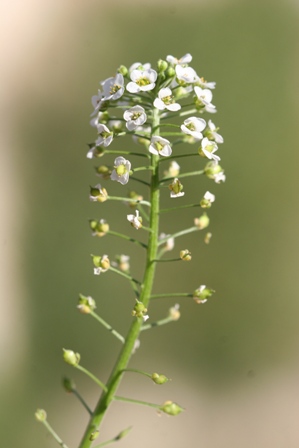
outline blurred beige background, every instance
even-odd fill
[[[65,395],[60,385],[63,374],[71,375],[92,406],[96,401],[96,387],[61,362],[61,347],[68,347],[80,352],[85,365],[106,380],[119,347],[110,335],[75,310],[78,293],[91,294],[97,301],[99,313],[123,333],[129,327],[130,291],[128,285],[110,274],[99,278],[93,277],[89,253],[126,253],[131,254],[133,272],[139,275],[142,253],[112,238],[94,239],[89,236],[88,219],[105,217],[122,231],[122,218],[126,210],[116,204],[89,204],[88,185],[97,183],[93,168],[95,163],[86,159],[86,143],[94,140],[94,130],[89,126],[90,98],[97,90],[99,81],[113,75],[120,64],[129,65],[137,61],[153,63],[171,53],[179,57],[188,52],[193,55],[192,66],[207,79],[216,81],[215,102],[219,111],[215,120],[226,140],[220,154],[228,179],[224,185],[216,185],[206,180],[183,182],[193,201],[205,187],[216,194],[217,199],[211,211],[213,240],[207,248],[201,238],[190,235],[179,241],[185,247],[193,247],[193,264],[163,267],[158,272],[155,291],[185,291],[206,283],[218,291],[206,306],[197,306],[190,301],[181,301],[182,319],[175,324],[144,334],[140,349],[132,359],[132,366],[148,371],[161,371],[173,379],[161,389],[133,374],[125,379],[121,392],[125,395],[157,403],[173,398],[187,409],[178,418],[158,417],[153,410],[117,403],[109,411],[101,435],[101,441],[112,437],[127,426],[133,425],[133,432],[119,444],[125,448],[156,446],[222,448],[297,448],[299,443],[298,414],[299,409],[298,362],[298,173],[298,2],[241,0],[139,2],[135,1],[2,1],[0,5],[1,84],[1,118],[0,122],[2,219],[1,224],[1,280],[0,351],[1,447],[55,447],[55,443],[32,417],[37,407],[45,407],[52,424],[70,448],[78,444],[88,417],[73,397]],[[190,210],[177,221],[170,215],[162,221],[166,233],[191,224],[195,212]],[[152,305],[151,317],[163,316],[174,302],[168,299]]]

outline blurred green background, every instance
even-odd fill
[[[299,408],[298,321],[298,174],[298,2],[257,0],[169,1],[54,1],[47,3],[28,0],[24,2],[3,2],[2,52],[3,56],[1,131],[2,202],[1,273],[2,286],[0,399],[1,403],[1,447],[48,448],[57,445],[34,420],[34,412],[40,406],[47,410],[50,421],[70,448],[78,445],[88,416],[73,397],[66,395],[60,386],[63,374],[71,376],[93,407],[97,398],[97,388],[62,363],[61,347],[71,348],[81,353],[83,364],[106,380],[119,348],[118,341],[89,319],[76,312],[78,292],[93,296],[97,301],[99,313],[124,334],[129,324],[132,294],[126,282],[110,273],[97,277],[93,276],[89,253],[105,254],[126,253],[132,257],[132,273],[140,276],[143,252],[112,237],[92,239],[88,226],[88,218],[106,218],[116,230],[127,231],[126,208],[118,203],[93,204],[88,201],[88,186],[98,183],[93,167],[97,164],[86,159],[87,143],[95,139],[94,129],[89,126],[90,97],[97,92],[100,81],[114,75],[117,67],[138,61],[154,63],[169,54],[180,57],[189,51],[193,56],[192,67],[203,77],[218,84],[213,98],[219,113],[211,118],[220,128],[226,142],[219,150],[227,177],[226,184],[218,185],[206,179],[185,180],[184,185],[191,202],[198,199],[207,188],[217,196],[210,213],[212,240],[208,247],[203,242],[203,234],[191,234],[177,241],[176,249],[189,248],[194,255],[191,263],[159,267],[155,292],[191,291],[204,282],[218,291],[205,306],[196,306],[192,300],[180,300],[182,316],[177,323],[143,334],[140,350],[134,356],[131,365],[142,370],[163,372],[173,380],[161,389],[135,374],[127,376],[121,388],[123,395],[159,403],[171,398],[185,407],[187,412],[176,418],[158,417],[150,408],[139,408],[121,403],[113,405],[103,426],[101,441],[110,438],[129,425],[134,425],[133,433],[118,444],[125,448],[144,447],[267,448],[298,447],[299,439],[297,417]],[[193,224],[194,209],[162,217],[163,230],[166,234]],[[163,298],[151,307],[151,318],[163,317],[175,301]],[[121,185],[113,185],[108,191],[121,192]],[[191,161],[186,161],[183,168],[191,169]]]

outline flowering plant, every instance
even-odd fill
[[[166,253],[174,249],[175,240],[189,233],[203,230],[209,226],[210,221],[205,209],[200,217],[195,217],[192,227],[179,230],[173,234],[160,233],[159,218],[161,214],[189,207],[211,208],[216,196],[208,191],[202,192],[197,204],[186,204],[164,209],[160,209],[160,197],[163,186],[169,186],[171,203],[181,197],[188,197],[188,191],[183,191],[182,178],[203,175],[217,183],[225,181],[224,171],[219,164],[218,146],[224,142],[214,123],[201,117],[205,113],[216,113],[216,108],[212,101],[215,84],[199,76],[189,64],[193,57],[188,53],[179,59],[169,55],[165,60],[159,60],[155,69],[149,64],[134,63],[130,68],[120,66],[116,75],[103,81],[97,95],[92,97],[93,111],[91,125],[96,128],[97,136],[87,152],[87,157],[97,159],[105,155],[117,155],[112,166],[97,166],[97,173],[103,180],[116,181],[122,185],[142,183],[148,190],[148,196],[145,200],[138,192],[132,190],[127,197],[117,197],[109,195],[109,190],[98,184],[90,188],[90,200],[94,202],[120,201],[133,208],[133,212],[127,214],[127,225],[131,225],[136,231],[147,232],[147,243],[112,230],[105,219],[89,221],[92,234],[97,237],[112,235],[122,238],[142,247],[146,254],[143,279],[138,280],[131,275],[129,257],[123,254],[116,256],[116,261],[110,261],[109,255],[92,255],[94,274],[101,275],[109,270],[127,279],[132,286],[131,310],[132,322],[126,336],[122,335],[96,313],[96,302],[91,296],[79,295],[78,310],[83,314],[88,314],[94,318],[117,338],[122,346],[117,360],[108,380],[105,384],[80,364],[80,355],[72,350],[63,350],[63,361],[87,374],[102,390],[95,409],[91,410],[70,379],[64,380],[64,388],[78,397],[90,416],[90,420],[78,448],[88,448],[99,435],[99,428],[104,416],[112,402],[118,400],[146,405],[173,416],[183,411],[182,407],[171,400],[160,405],[118,396],[117,390],[125,372],[137,372],[148,377],[157,384],[165,384],[169,379],[163,374],[142,372],[128,367],[131,356],[139,345],[141,332],[178,320],[180,316],[179,305],[175,303],[170,309],[167,316],[155,322],[150,322],[150,300],[166,297],[190,297],[197,304],[206,303],[215,291],[205,285],[201,285],[192,291],[180,293],[152,294],[155,272],[160,262],[192,261],[192,253],[187,249],[179,248],[176,258],[163,257]],[[200,164],[200,157],[207,159],[205,167],[180,174],[180,166],[176,159],[194,156],[196,166]],[[114,140],[129,137],[139,144],[140,151],[122,150],[110,150]],[[68,447],[49,425],[45,411],[37,410],[36,419],[42,421],[62,447]],[[97,448],[119,440],[129,432],[126,428],[112,439],[98,443]],[[176,148],[182,142],[196,147],[192,152],[178,152]],[[147,163],[133,167],[129,158],[134,155]],[[143,171],[149,173],[145,179],[134,174]],[[205,243],[210,242],[211,232],[204,235]],[[161,165],[168,160],[168,168],[163,170]],[[170,122],[174,117],[179,123]]]

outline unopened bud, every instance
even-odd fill
[[[199,230],[201,230],[207,227],[208,227],[210,220],[207,214],[205,212],[204,214],[199,217],[200,218],[195,218],[194,221],[195,226],[198,227]]]
[[[41,422],[46,421],[47,417],[46,411],[42,409],[38,409],[35,413],[35,417],[37,421]]]
[[[192,259],[191,252],[187,249],[185,250],[181,250],[180,253],[180,258],[184,261],[190,261]]]
[[[96,308],[96,303],[94,299],[90,296],[85,296],[81,294],[79,296],[79,302],[77,306],[77,307],[82,314],[88,314]]]
[[[122,65],[118,68],[118,73],[120,73],[124,76],[126,76],[128,74],[128,70],[126,66]]]
[[[178,320],[180,318],[180,314],[181,315],[179,310],[180,306],[181,305],[177,304],[175,305],[169,309],[169,317],[174,321]]]
[[[212,237],[212,233],[211,232],[207,232],[204,238],[204,240],[205,244],[209,244]]]
[[[96,170],[97,175],[101,177],[106,180],[110,179],[110,176],[112,172],[110,168],[108,166],[102,165],[95,168]]]
[[[63,349],[63,358],[66,363],[72,366],[76,366],[79,364],[80,360],[80,354],[78,353],[73,352],[75,351]]]
[[[160,59],[157,64],[158,71],[159,73],[163,72],[167,69],[168,65],[168,63],[164,60],[162,60]]]
[[[147,320],[148,316],[146,315],[147,311],[147,309],[144,304],[136,299],[136,303],[134,307],[132,312],[132,316],[134,316],[138,318],[142,318],[145,320]]]
[[[168,379],[165,375],[162,374],[160,375],[157,373],[153,373],[151,377],[154,383],[159,384],[157,385],[161,385],[169,381],[169,377]]]
[[[171,401],[167,401],[160,407],[160,411],[161,410],[169,415],[174,416],[175,416],[182,412],[184,409],[177,404]]]
[[[200,287],[196,289],[193,293],[193,299],[194,299],[196,303],[201,304],[206,303],[208,299],[215,291],[215,290],[207,288],[205,285],[201,285]]]
[[[66,392],[71,393],[76,389],[75,383],[70,378],[66,377],[64,377],[62,381],[62,384]]]
[[[129,427],[119,433],[115,438],[114,440],[117,441],[127,436],[130,431],[131,431],[132,427]]]

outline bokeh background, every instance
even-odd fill
[[[1,179],[1,288],[0,341],[1,359],[0,382],[1,420],[0,431],[1,447],[53,448],[57,444],[33,418],[38,406],[46,409],[51,423],[70,448],[77,446],[87,421],[86,413],[75,399],[62,390],[61,379],[64,374],[71,376],[92,407],[97,400],[97,388],[61,361],[61,347],[71,348],[80,352],[85,366],[106,380],[119,348],[118,342],[102,328],[76,311],[78,292],[91,295],[97,300],[99,313],[123,333],[131,320],[132,294],[126,282],[110,273],[97,277],[93,276],[89,253],[128,253],[132,258],[132,271],[139,276],[143,259],[143,252],[110,236],[96,240],[89,235],[88,218],[106,218],[116,229],[126,231],[126,208],[119,203],[91,204],[88,200],[88,186],[98,182],[94,172],[94,162],[86,159],[86,143],[94,140],[94,129],[89,126],[90,99],[97,91],[99,81],[113,75],[120,64],[129,65],[136,61],[153,63],[169,54],[179,57],[188,52],[193,55],[192,65],[201,76],[218,83],[214,98],[219,112],[214,119],[226,140],[220,151],[228,182],[220,186],[203,178],[183,182],[191,200],[196,200],[207,188],[217,196],[210,213],[212,240],[208,247],[203,242],[203,234],[193,234],[178,240],[177,249],[188,247],[194,253],[193,262],[159,267],[155,292],[191,291],[204,282],[218,291],[206,305],[198,306],[191,300],[180,300],[182,316],[177,323],[143,334],[140,350],[133,356],[132,367],[165,373],[173,380],[161,388],[136,375],[127,376],[121,388],[123,395],[159,403],[171,398],[186,408],[186,412],[175,418],[157,415],[153,410],[120,403],[113,405],[106,418],[99,441],[109,439],[128,426],[133,425],[133,432],[118,444],[124,448],[145,447],[266,448],[299,447],[298,286],[298,139],[299,135],[298,54],[298,1],[236,0],[135,1],[103,0],[73,1],[1,0]],[[189,225],[194,219],[194,209],[182,214],[163,217],[163,230],[168,233]],[[164,316],[174,300],[165,299],[153,304],[150,315],[153,319]],[[119,194],[121,185],[113,185],[114,191]]]

